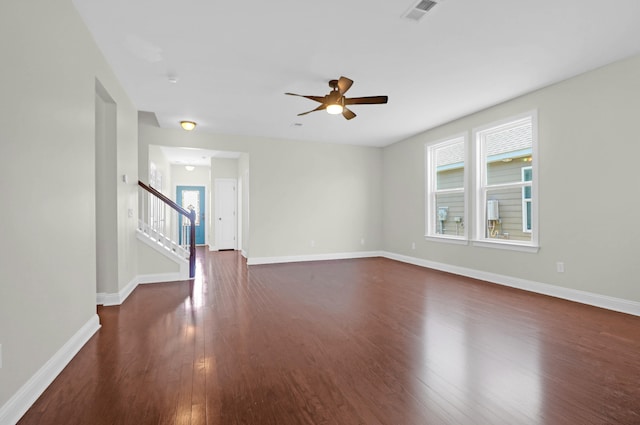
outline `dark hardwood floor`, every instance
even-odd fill
[[[20,425],[75,424],[220,424],[290,425],[297,424],[436,425],[445,424],[504,425],[533,424],[562,425],[640,424],[640,318],[538,295],[379,258],[245,267],[246,263],[237,252],[208,253],[200,248],[196,281],[139,286],[122,306],[98,308],[102,327],[20,421]]]

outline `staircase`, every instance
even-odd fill
[[[138,180],[138,236],[149,239],[156,248],[162,250],[167,253],[189,261],[189,277],[193,278],[195,274],[195,257],[196,253],[195,242],[195,211],[185,209],[155,189]]]

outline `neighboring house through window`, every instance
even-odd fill
[[[466,173],[465,169],[467,139],[466,135],[462,135],[426,146],[427,180],[426,208],[427,212],[426,236],[447,239],[467,240],[467,234],[465,225],[466,217],[466,198],[465,191]]]
[[[482,242],[500,243],[504,245],[537,247],[537,226],[535,225],[537,200],[536,174],[534,156],[537,148],[536,113],[531,113],[489,125],[474,131],[476,143],[476,208],[475,212],[476,218],[475,240]]]

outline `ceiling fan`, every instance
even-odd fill
[[[349,90],[353,83],[351,79],[342,76],[337,80],[332,80],[328,83],[332,90],[329,94],[322,96],[301,95],[292,93],[284,93],[287,95],[303,97],[321,103],[318,107],[312,110],[298,114],[299,117],[315,111],[326,110],[330,114],[338,114],[342,113],[345,119],[349,120],[355,118],[356,114],[346,107],[347,105],[366,104],[386,104],[388,101],[388,96],[375,96],[347,98],[343,95]]]

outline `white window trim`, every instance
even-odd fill
[[[468,219],[469,217],[469,196],[468,183],[469,147],[468,132],[464,132],[456,135],[425,144],[425,192],[425,239],[433,241],[467,245],[469,241]],[[463,172],[463,181],[464,187],[461,189],[444,189],[437,192],[436,187],[437,181],[435,171],[437,168],[435,161],[435,156],[429,153],[441,147],[462,142],[464,147]],[[463,235],[454,235],[438,234],[435,230],[435,221],[431,219],[436,216],[436,207],[435,196],[439,193],[460,193],[464,193]]]
[[[425,240],[430,241],[460,245],[469,245],[469,240],[466,238],[461,237],[463,236],[447,235],[433,236],[425,235]]]
[[[522,186],[522,209],[523,213],[522,222],[522,231],[525,233],[530,233],[533,231],[527,228],[527,213],[526,215],[527,207],[526,209],[527,203],[533,204],[532,198],[525,198],[525,187],[533,187],[527,184],[527,185]],[[525,170],[531,170],[533,174],[532,166],[521,167],[521,178],[523,183],[529,181],[525,181]],[[532,227],[533,229],[533,222]]]
[[[509,250],[516,251],[532,253],[537,253],[539,250],[539,246],[528,244],[530,243],[525,244],[517,241],[509,240],[499,240],[501,239],[494,240],[487,239],[483,240],[474,240],[471,242],[472,246],[483,247],[488,248]]]
[[[505,249],[528,252],[538,252],[539,247],[538,240],[539,229],[538,222],[538,174],[540,158],[538,154],[538,123],[537,110],[526,112],[472,129],[474,143],[475,169],[475,202],[473,209],[475,217],[474,226],[474,237],[471,245],[492,248]],[[532,126],[532,179],[531,184],[532,216],[531,221],[532,227],[530,243],[505,239],[490,239],[485,236],[486,210],[486,194],[487,190],[484,144],[481,139],[488,130],[497,131],[515,126],[521,122],[530,119]],[[521,182],[507,185],[491,185],[490,189],[502,187],[523,185]]]

